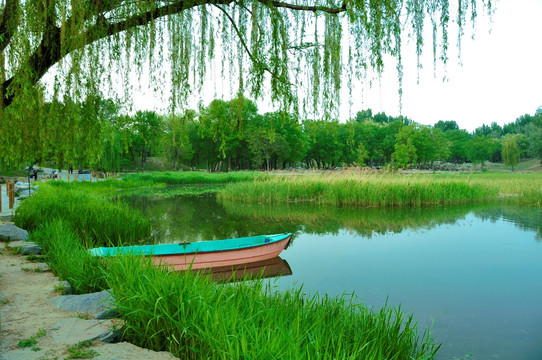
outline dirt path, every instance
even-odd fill
[[[10,249],[6,248],[6,243],[0,241],[0,360],[10,360],[67,359],[70,355],[68,349],[70,345],[65,343],[55,335],[56,325],[63,320],[78,318],[78,314],[61,310],[46,301],[58,295],[54,290],[55,286],[59,284],[59,280],[50,271],[31,271],[35,269],[46,269],[48,264],[28,262],[25,256],[14,254]],[[106,344],[95,340],[90,347],[82,349],[88,352],[95,351],[93,359],[111,360],[115,359],[140,360],[147,359],[172,359],[171,353],[158,353],[142,349],[128,343]],[[30,340],[33,336],[36,341],[35,345],[25,348],[18,346],[19,341]]]

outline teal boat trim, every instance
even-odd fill
[[[202,241],[187,243],[181,243],[150,245],[115,247],[102,247],[89,249],[88,251],[91,255],[99,257],[122,255],[141,255],[148,256],[152,255],[156,256],[165,255],[185,254],[219,252],[250,248],[268,245],[285,239],[292,235],[292,233],[284,233],[286,234],[263,235],[250,237],[219,240]]]

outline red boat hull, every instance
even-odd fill
[[[292,237],[290,236],[282,240],[269,244],[248,248],[223,251],[168,255],[152,255],[154,265],[164,265],[172,268],[176,270],[199,269],[205,269],[226,266],[230,266],[261,261],[277,257],[287,245]]]

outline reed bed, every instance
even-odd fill
[[[401,310],[385,307],[378,312],[374,312],[348,298],[340,297],[334,298],[305,295],[301,289],[275,293],[263,280],[224,285],[212,284],[208,276],[188,272],[181,275],[162,268],[153,267],[148,260],[132,257],[123,257],[114,262],[109,269],[108,282],[116,302],[117,308],[125,320],[124,339],[152,350],[166,350],[183,359],[269,359],[276,358],[299,359],[432,359],[439,347],[433,343],[427,332],[420,336],[412,317],[406,317]]]
[[[287,176],[277,176],[259,179],[253,182],[229,184],[217,195],[221,201],[237,201],[267,203],[294,202],[309,202],[321,205],[345,205],[382,207],[403,206],[415,206],[480,202],[494,199],[498,194],[498,190],[494,187],[471,181],[471,177],[457,178],[439,177],[430,175],[354,174],[342,174]]]
[[[99,246],[105,246],[121,242],[128,243],[133,243],[150,236],[150,225],[147,219],[140,213],[128,207],[125,203],[108,201],[98,194],[83,188],[66,188],[56,185],[51,187],[43,183],[37,193],[25,201],[16,209],[14,219],[16,225],[29,231],[38,229],[41,224],[60,218],[71,226],[84,241],[91,239]]]
[[[68,281],[72,288],[74,293],[79,294],[100,291],[107,288],[106,277],[104,270],[104,263],[97,258],[90,256],[86,249],[93,244],[84,244],[75,230],[73,230],[69,224],[61,219],[55,219],[42,225],[31,234],[31,239],[39,244],[44,250],[47,255],[47,260],[51,269],[60,279]]]
[[[523,206],[534,206],[538,207],[542,206],[542,173],[503,173],[493,172],[491,173],[479,173],[472,177],[471,182],[485,186],[496,188],[498,192],[500,201],[505,203]]]
[[[161,183],[170,185],[193,184],[219,184],[252,181],[256,179],[265,178],[269,175],[254,171],[247,171],[220,173],[210,173],[195,171],[188,171],[178,172],[166,171],[164,172],[136,173],[122,175],[122,180],[128,183],[136,182],[139,183]]]
[[[140,181],[135,179],[130,181],[124,181],[121,179],[108,179],[104,180],[90,182],[86,181],[81,182],[75,181],[68,182],[62,181],[51,181],[47,182],[47,186],[65,189],[85,189],[97,193],[104,193],[113,192],[119,190],[143,188],[156,187],[165,187],[165,184],[151,183],[144,181]]]

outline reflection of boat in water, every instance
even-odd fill
[[[261,261],[231,266],[214,267],[210,269],[202,269],[201,271],[212,276],[213,280],[219,282],[236,281],[248,279],[267,278],[279,276],[291,275],[292,271],[287,261],[277,256],[273,258]]]
[[[289,243],[292,235],[290,232],[285,234],[263,235],[250,237],[176,244],[165,244],[117,247],[103,247],[90,249],[89,253],[94,256],[102,257],[124,255],[142,255],[152,257],[154,264],[160,264],[170,266],[176,270],[201,269],[239,265],[249,263],[257,262],[277,257]]]

